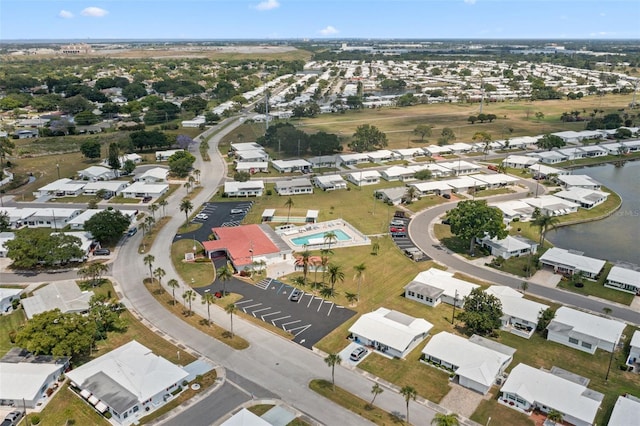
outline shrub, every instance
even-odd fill
[[[104,413],[104,417],[107,419],[111,419],[112,415],[113,414],[109,411],[107,411]]]
[[[182,387],[181,386],[177,386],[179,387],[175,389],[177,390],[174,390],[171,394],[174,396],[178,394],[182,391]]]
[[[38,425],[41,421],[40,415],[34,414],[30,416],[30,420],[32,425]]]
[[[269,196],[273,195],[273,191],[271,189],[267,189],[266,191],[266,195]]]

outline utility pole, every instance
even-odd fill
[[[453,307],[452,321],[451,321],[453,326],[454,324],[455,318],[455,314],[456,306],[458,298],[458,292],[457,290],[455,291]]]

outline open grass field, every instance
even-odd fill
[[[197,58],[207,58],[218,61],[249,60],[279,60],[284,61],[301,60],[306,61],[310,59],[312,55],[311,52],[291,47],[257,46],[223,46],[209,49],[184,49],[180,48],[170,49],[130,49],[114,52],[108,52],[106,56],[111,58],[154,59],[174,59]],[[98,51],[91,55],[105,55],[105,54]]]
[[[172,244],[171,251],[172,261],[176,270],[184,282],[195,288],[206,286],[212,283],[215,278],[215,268],[210,260],[205,258],[203,262],[198,261],[190,262],[184,261],[185,253],[193,253],[193,248],[195,243],[197,253],[199,253],[204,249],[200,242],[189,239],[183,239]]]

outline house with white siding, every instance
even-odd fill
[[[603,286],[638,295],[640,295],[640,271],[622,267],[615,264],[611,269]]]
[[[361,170],[363,171],[348,173],[346,179],[357,186],[361,186],[377,184],[380,182],[381,173],[375,170]]]
[[[289,180],[277,181],[275,184],[275,190],[280,196],[287,195],[294,195],[313,194],[313,186],[311,182],[308,178],[298,178]]]
[[[502,305],[502,309],[503,315],[501,319],[501,329],[524,338],[530,338],[536,330],[537,325],[542,312],[549,308],[549,306],[524,298],[523,294],[509,287],[494,285],[486,289],[486,293],[493,295],[499,299]]]
[[[637,426],[638,420],[640,417],[640,399],[629,394],[626,394],[618,397],[615,404],[607,425],[608,426]]]
[[[291,160],[273,160],[271,163],[275,170],[281,173],[289,173],[298,171],[303,172],[311,172],[313,165],[306,160],[302,159],[293,159]]]
[[[398,166],[392,166],[387,169],[381,170],[381,174],[382,178],[388,181],[402,181],[415,180],[415,172],[411,169],[406,167]]]
[[[637,373],[640,366],[640,330],[636,330],[634,333],[630,342],[630,350],[629,355],[627,358],[626,364],[634,367],[634,368]]]
[[[241,182],[233,181],[224,183],[224,194],[228,197],[246,197],[253,196],[258,197],[263,195],[264,189],[264,181],[260,180],[250,180],[245,182]]]
[[[500,257],[507,259],[514,257],[518,257],[537,253],[538,243],[522,237],[508,235],[508,236],[503,239],[491,238],[488,235],[481,239],[477,238],[476,241],[479,245],[489,250],[491,255],[496,257]]]
[[[347,183],[338,173],[333,175],[318,175],[313,178],[313,183],[319,188],[325,191],[330,191],[342,189],[347,189]]]
[[[579,205],[570,201],[559,198],[552,195],[542,195],[544,196],[525,198],[521,200],[521,201],[535,208],[538,208],[542,215],[553,216],[560,216],[578,212]]]
[[[135,182],[126,188],[122,190],[122,195],[126,198],[142,198],[147,197],[158,198],[166,193],[169,189],[169,185],[164,183],[147,183],[139,181]]]
[[[168,161],[168,159],[176,153],[178,152],[185,151],[182,149],[174,149],[170,150],[156,151],[155,154],[156,161],[160,162],[163,161]]]
[[[524,169],[533,165],[540,161],[539,159],[534,157],[521,155],[509,155],[502,161],[502,165],[509,168]]]
[[[600,190],[601,186],[601,183],[587,175],[561,175],[556,178],[565,189],[577,188],[581,188],[595,190]]]
[[[119,181],[102,181],[88,182],[83,188],[83,194],[88,195],[96,195],[100,191],[104,191],[106,195],[111,196],[119,195],[129,184],[128,182],[124,181]]]
[[[62,178],[43,186],[32,194],[37,198],[45,196],[63,197],[72,196],[77,196],[81,194],[83,189],[87,182],[77,181],[67,178]]]
[[[543,254],[539,260],[542,265],[553,268],[555,273],[572,275],[576,273],[580,273],[585,277],[591,279],[595,279],[605,266],[606,260],[597,259],[584,256],[582,252],[572,250],[568,250],[556,247],[552,247]]]
[[[256,173],[268,173],[269,169],[269,163],[265,161],[261,162],[239,162],[235,164],[235,170],[238,172],[244,172],[248,173],[252,175]]]
[[[527,221],[531,219],[534,212],[535,208],[528,204],[520,200],[509,200],[511,201],[506,201],[491,203],[488,204],[492,207],[496,207],[502,211],[504,220],[508,223],[512,221],[517,218],[519,222],[520,221]]]
[[[92,181],[104,180],[104,181],[113,179],[117,177],[113,169],[101,166],[91,166],[82,170],[78,171],[78,174],[81,179]]]
[[[370,161],[368,155],[364,153],[352,153],[350,154],[342,154],[338,155],[339,163],[346,166],[351,166],[363,163],[366,163]]]
[[[415,278],[404,287],[404,294],[405,298],[412,300],[434,307],[438,305],[442,302],[460,307],[463,306],[465,300],[469,295],[473,289],[479,288],[479,285],[474,284],[454,277],[452,273],[433,268],[418,273]]]
[[[142,174],[136,178],[137,181],[141,181],[147,183],[167,183],[169,170],[165,168],[160,167],[156,167],[147,170]]]
[[[407,185],[411,187],[415,187],[420,195],[435,194],[439,195],[451,193],[452,187],[444,181],[430,181],[424,182],[411,183]]]
[[[581,208],[590,209],[601,204],[607,200],[609,194],[605,192],[597,190],[587,189],[579,187],[572,187],[572,188],[554,193],[553,196],[578,204]]]

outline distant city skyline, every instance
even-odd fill
[[[88,41],[94,39],[328,39],[363,38],[386,39],[398,38],[429,39],[640,39],[640,1],[636,0],[357,0],[180,0],[2,0],[0,7],[0,40],[80,39]]]

